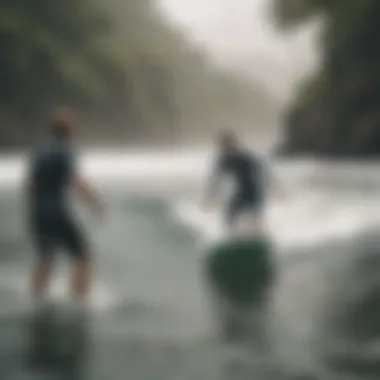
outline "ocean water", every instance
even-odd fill
[[[274,171],[286,189],[286,199],[270,198],[267,216],[268,228],[275,245],[279,275],[272,294],[267,322],[272,349],[270,355],[257,352],[249,345],[229,345],[217,340],[216,324],[202,273],[206,246],[223,235],[219,212],[203,212],[198,204],[210,157],[202,152],[185,153],[93,154],[82,157],[82,171],[96,184],[107,203],[107,217],[103,225],[96,224],[80,205],[74,205],[91,239],[96,265],[94,284],[90,299],[91,310],[85,321],[70,327],[64,324],[66,283],[68,279],[67,263],[63,258],[58,264],[52,294],[53,299],[62,299],[55,311],[57,318],[45,316],[37,323],[31,316],[28,288],[29,272],[34,256],[25,228],[21,185],[26,161],[23,157],[4,158],[0,164],[0,379],[81,379],[85,380],[212,379],[379,379],[378,364],[380,357],[377,340],[380,329],[380,299],[377,290],[380,284],[380,240],[377,230],[380,224],[380,165],[339,164],[330,162],[298,161],[273,163]],[[51,359],[52,365],[35,368],[29,359],[34,355],[45,361],[64,343],[73,345],[69,355]]]

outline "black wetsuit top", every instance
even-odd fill
[[[30,172],[31,198],[31,207],[34,214],[45,215],[60,215],[68,212],[68,191],[74,175],[74,163],[73,156],[68,146],[54,140],[50,140],[41,146],[32,159],[32,163]]]
[[[51,255],[54,248],[58,245],[63,245],[73,256],[78,257],[86,252],[85,239],[76,222],[75,218],[72,214],[69,205],[69,191],[75,175],[75,161],[70,147],[63,143],[52,139],[41,146],[32,159],[29,175],[30,183],[30,196],[29,200],[31,229],[39,252],[44,255]]]
[[[250,154],[243,151],[229,156],[222,156],[217,160],[216,175],[225,174],[230,175],[233,179],[235,183],[235,192],[228,206],[227,215],[228,222],[232,223],[237,216],[242,212],[248,209],[252,209],[256,212],[260,212],[265,199],[264,172],[262,163],[260,159]]]

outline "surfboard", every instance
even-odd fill
[[[237,306],[249,307],[255,305],[265,297],[266,291],[273,281],[275,269],[274,258],[274,253],[270,238],[267,236],[231,236],[230,238],[215,244],[209,248],[206,256],[205,267],[205,275],[212,288],[221,296],[231,303]]]

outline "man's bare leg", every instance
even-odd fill
[[[80,303],[84,303],[87,301],[89,293],[92,274],[92,268],[90,260],[87,258],[82,258],[76,260],[73,265],[72,282],[72,296],[74,300]]]
[[[49,259],[45,258],[40,258],[33,272],[32,277],[32,295],[35,301],[42,301],[46,298],[46,294],[48,290],[50,283],[52,273],[54,264],[54,260],[50,258]]]

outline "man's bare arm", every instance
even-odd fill
[[[222,174],[222,167],[219,160],[213,169],[207,180],[206,186],[203,199],[203,205],[207,208],[208,208],[214,204],[215,198],[217,198],[219,194],[220,185]]]
[[[203,202],[206,206],[213,202],[214,199],[217,192],[217,189],[219,181],[219,177],[214,173],[213,172],[211,176],[207,181],[206,186],[204,194]]]
[[[104,206],[100,199],[98,195],[88,182],[83,178],[77,175],[73,182],[73,188],[76,193],[98,214],[103,215],[104,210]]]
[[[277,199],[283,201],[288,197],[288,192],[283,180],[278,177],[274,177],[276,178],[272,178],[271,183],[269,195],[275,199]]]
[[[288,196],[288,191],[284,183],[281,179],[277,179],[276,184],[275,191],[276,189],[276,196],[285,201]]]

